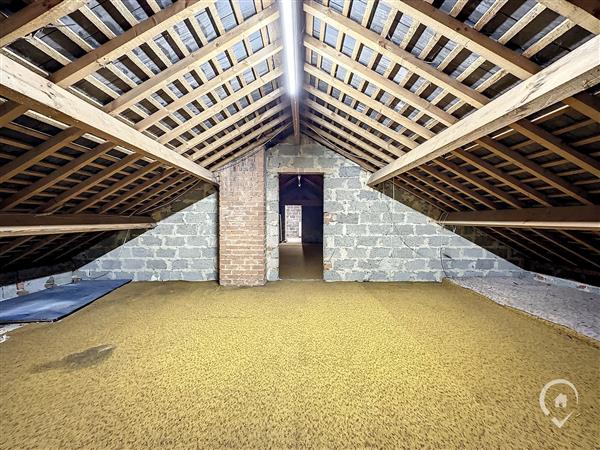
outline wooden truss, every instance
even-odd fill
[[[278,4],[272,0],[178,0],[164,8],[154,0],[141,0],[135,12],[123,0],[108,0],[94,5],[82,0],[51,0],[31,3],[3,20],[0,35],[0,214],[99,215],[103,217],[147,215],[202,183],[218,184],[214,172],[291,131],[298,142],[301,132],[373,172],[369,184],[383,190],[388,183],[434,206],[446,225],[471,224],[521,253],[545,262],[600,272],[599,234],[593,221],[600,194],[600,101],[598,97],[600,37],[600,20],[589,2],[574,0],[504,1],[342,0],[303,0],[303,34],[297,37],[304,71],[303,94],[290,98],[285,91]],[[107,234],[89,229],[89,233],[58,234],[44,240],[36,236],[0,237],[0,264],[45,263],[65,252],[55,248],[79,251]],[[549,214],[567,208],[586,208],[593,213],[585,221]]]
[[[42,214],[46,217],[81,217],[98,213],[98,223],[64,223],[64,232],[43,240],[36,238],[40,231],[60,230],[61,224],[49,225],[36,215],[40,228],[20,228],[18,232],[31,234],[14,238],[16,230],[0,235],[0,266],[50,261],[58,254],[47,250],[62,247],[77,250],[106,235],[101,231],[141,227],[129,217],[147,214],[170,203],[200,183],[219,184],[212,173],[259,144],[263,145],[292,127],[290,103],[283,88],[277,5],[270,0],[217,3],[213,0],[179,0],[164,8],[153,0],[142,1],[142,10],[132,11],[120,0],[110,0],[93,6],[87,1],[56,0],[31,4],[2,21],[0,60],[0,124],[5,132],[0,135],[0,216],[13,220],[16,214]]]
[[[356,2],[304,1],[306,17],[304,107],[301,120],[304,133],[373,172],[368,184],[381,189],[389,182],[437,208],[445,225],[474,225],[527,257],[572,268],[578,267],[596,274],[600,272],[600,245],[598,203],[600,192],[600,103],[595,86],[600,82],[599,58],[600,46],[600,20],[584,2],[540,1],[529,9],[501,0],[483,3],[461,1],[440,3],[417,0],[367,1],[365,7],[357,7]],[[571,207],[576,215],[589,208],[585,218],[561,216],[550,219],[538,219],[548,212]],[[579,41],[565,52],[564,42]]]

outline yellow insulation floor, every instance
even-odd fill
[[[131,283],[58,323],[27,326],[12,333],[10,339],[0,345],[0,448],[292,448],[594,448],[600,441],[600,349],[594,342],[497,304],[452,284],[280,282],[261,288],[222,288],[213,283]],[[555,378],[567,378],[579,391],[579,405],[569,404],[574,413],[563,428],[556,428],[541,411],[537,399],[544,384]]]

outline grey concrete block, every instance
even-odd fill
[[[327,281],[341,281],[341,276],[339,272],[331,270],[324,272],[324,280]]]
[[[168,224],[160,223],[152,230],[152,234],[155,236],[160,235],[173,235],[175,231],[175,227],[180,225]]]
[[[345,167],[340,167],[339,172],[339,176],[342,177],[357,177],[360,173],[361,169],[357,166],[347,166]]]
[[[390,257],[392,253],[392,249],[390,248],[371,248],[368,253],[369,257],[372,258],[386,258]]]
[[[164,245],[170,247],[180,247],[185,245],[186,244],[185,237],[179,236],[174,237],[168,236],[164,238]]]
[[[189,268],[194,269],[210,269],[215,267],[215,262],[214,260],[206,259],[192,259],[188,261],[189,265]]]
[[[380,235],[388,235],[393,234],[395,230],[393,225],[391,224],[379,224],[375,225],[368,225],[368,230],[369,234]]]
[[[208,247],[209,245],[209,236],[199,235],[195,235],[197,236],[187,236],[186,239],[186,245],[190,247]]]
[[[165,260],[161,259],[150,259],[146,260],[146,267],[150,269],[167,269],[167,264]]]
[[[375,201],[380,200],[380,196],[381,194],[375,191],[371,190],[360,190],[360,191],[357,197],[359,201]]]
[[[156,257],[162,258],[166,258],[170,259],[175,257],[177,252],[176,248],[171,248],[161,247],[163,248],[158,248],[155,253]]]
[[[102,270],[117,270],[121,268],[122,262],[121,260],[111,259],[103,259],[98,261],[97,265],[99,265]],[[85,267],[89,269],[89,264],[85,266]]]
[[[335,236],[334,239],[334,245],[337,247],[352,247],[354,246],[356,242],[355,237],[351,236]]]
[[[381,223],[382,219],[382,214],[378,213],[363,212],[362,214],[356,214],[359,218],[359,223],[364,224],[377,224]]]
[[[465,248],[462,253],[464,258],[471,258],[475,259],[482,258],[484,257],[486,252],[481,248]]]
[[[183,248],[178,248],[178,254],[179,258],[188,258],[192,259],[201,257],[201,249],[199,248],[191,248],[181,247]]]
[[[475,268],[478,269],[487,269],[487,270],[495,268],[496,264],[496,260],[486,259],[477,259],[476,262]]]
[[[346,234],[356,236],[363,236],[368,234],[366,225],[358,224],[348,224],[345,226],[346,232]]]
[[[195,224],[181,224],[175,226],[175,234],[181,236],[190,236],[197,235],[198,231],[198,226]]]
[[[407,247],[401,247],[399,248],[394,248],[391,256],[394,258],[400,258],[405,259],[412,258],[415,256],[415,252],[411,249]]]
[[[414,271],[423,270],[427,268],[429,260],[425,259],[413,259],[411,260],[406,262],[405,267],[406,271]]]
[[[216,264],[216,259],[218,255],[218,249],[213,247],[208,247],[206,248],[202,248],[201,250],[201,254],[203,258],[213,260]]]
[[[150,257],[154,256],[154,250],[153,248],[145,247],[132,247],[131,250],[131,257],[142,258]]]
[[[348,259],[344,260],[337,260],[333,262],[333,267],[335,270],[346,269],[351,269],[355,267],[356,264],[357,266],[357,261],[353,259]]]
[[[160,237],[148,235],[142,235],[139,239],[140,244],[144,246],[156,247],[159,246],[163,245],[162,239]]]
[[[121,267],[126,270],[130,270],[143,269],[144,267],[144,260],[142,259],[126,259],[122,260],[122,265]]]
[[[174,270],[178,270],[187,269],[189,266],[189,260],[185,259],[181,259],[177,260],[173,260],[171,264],[171,268]]]
[[[424,225],[418,224],[416,225],[415,226],[415,234],[423,236],[435,236],[437,233],[439,226],[435,225]]]

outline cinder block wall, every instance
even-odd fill
[[[157,227],[148,231],[98,258],[80,268],[78,272],[83,277],[110,279],[130,278],[136,281],[169,281],[174,280],[197,281],[217,280],[217,193],[213,194],[158,222]]]
[[[316,143],[303,144],[299,146],[283,143],[267,150],[267,254],[268,280],[277,280],[279,267],[278,230],[279,172],[295,173],[300,171],[324,173],[324,279],[331,281],[425,281],[440,280],[444,277],[479,276],[515,276],[525,273],[518,267],[435,223],[426,216],[395,200],[367,186],[369,173],[356,164]]]
[[[287,240],[292,238],[296,238],[296,239],[301,237],[301,232],[302,206],[300,205],[286,205],[284,213],[285,213],[285,234],[284,238]]]
[[[219,171],[219,283],[224,285],[248,286],[261,285],[266,282],[265,256],[265,183],[264,178],[265,172],[264,149],[252,154]]]

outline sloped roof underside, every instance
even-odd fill
[[[545,68],[595,38],[600,29],[598,18],[577,6],[579,2],[532,0],[431,1],[304,0],[302,34],[297,40],[304,66],[303,92],[298,100],[301,133],[352,159],[372,173],[401,157]],[[291,133],[295,112],[286,93],[277,3],[267,0],[221,0],[184,3],[165,0],[108,0],[84,2],[76,9],[4,45],[2,53],[168,148],[212,172],[258,147]],[[550,105],[518,122],[386,181],[434,206],[441,215],[460,212],[598,205],[600,190],[600,113],[596,86],[570,99]],[[0,109],[0,165],[11,169],[0,168],[0,213],[20,213],[145,215],[166,205],[203,182],[191,174],[61,122],[4,97]],[[537,228],[481,227],[482,231],[528,258],[596,278],[600,272],[600,241],[598,231]],[[47,236],[27,236],[0,239],[0,265],[8,271],[34,264],[47,264],[78,252],[106,236],[103,232]],[[2,7],[10,22],[30,5],[11,1]],[[469,30],[456,32],[456,23]]]

